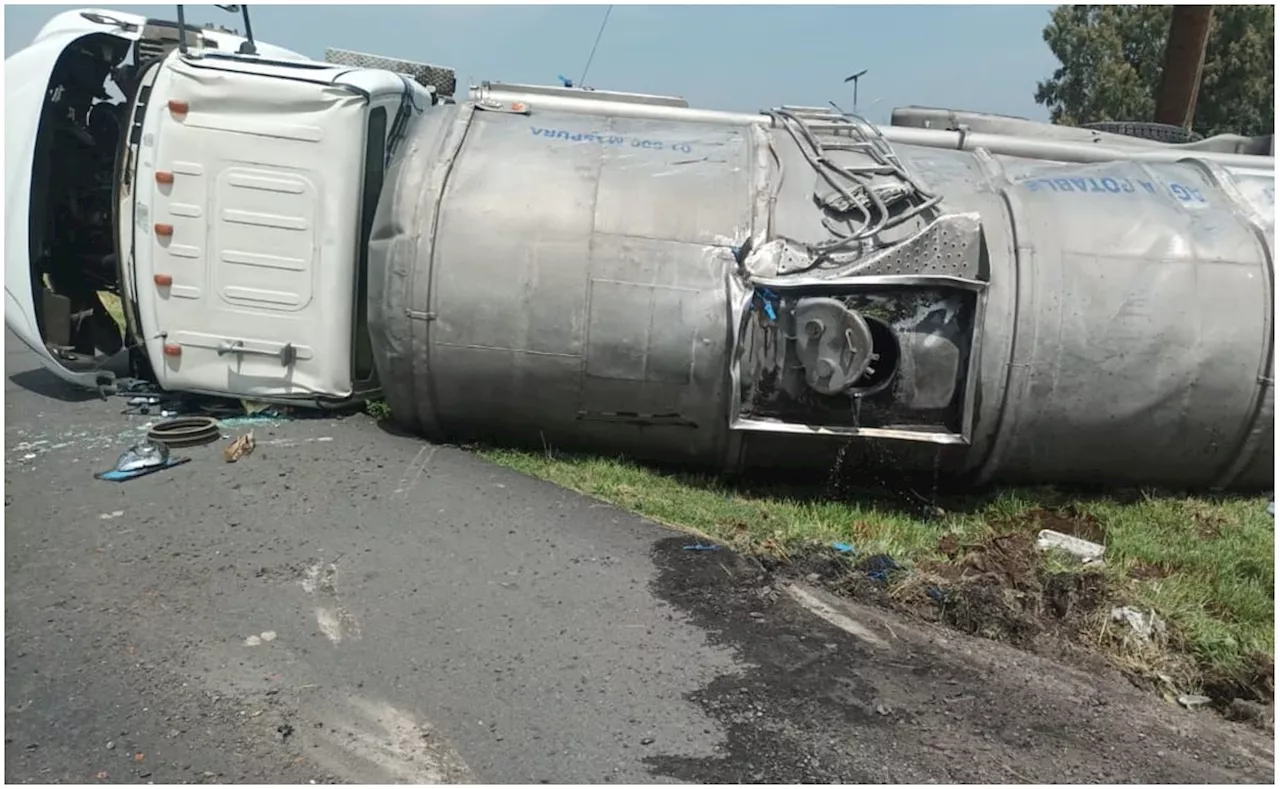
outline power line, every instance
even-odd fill
[[[583,70],[582,75],[577,84],[580,88],[584,86],[586,77],[595,55],[603,33],[608,23],[613,6],[609,5],[606,9],[603,19]]]

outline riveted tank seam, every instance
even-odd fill
[[[591,206],[591,225],[588,235],[587,249],[588,263],[583,269],[585,299],[583,305],[584,314],[578,371],[577,389],[579,401],[578,413],[580,419],[585,412],[584,392],[588,376],[587,371],[587,361],[591,346],[591,321],[587,316],[591,315],[594,292],[592,285],[594,277],[597,234],[596,227],[597,223],[600,189],[604,168],[605,154],[602,147],[597,156]],[[614,119],[607,118],[605,124],[606,131],[615,131]]]
[[[977,419],[979,381],[982,376],[983,350],[988,346],[986,333],[988,303],[991,299],[991,246],[987,241],[988,226],[979,212],[979,259],[986,249],[987,261],[987,287],[978,293],[977,302],[974,306],[973,331],[973,341],[969,348],[969,368],[965,378],[964,409],[960,416],[960,433],[965,439],[966,446],[974,446],[974,424]],[[974,154],[974,159],[978,161],[979,172],[983,174],[984,182],[978,186],[985,186],[993,192],[998,193],[1010,186],[1009,176],[996,158],[986,149],[978,149]],[[1014,317],[1015,334],[1018,317],[1015,312]],[[1011,212],[1005,201],[1001,200],[1007,211]],[[1007,227],[1010,222],[1001,222],[1002,227]],[[982,272],[979,265],[979,279]]]
[[[1025,224],[1021,203],[1008,178],[1001,169],[996,180],[995,173],[989,167],[996,164],[993,157],[989,165],[984,162],[983,171],[992,185],[1002,182],[996,189],[1007,214],[1009,228],[1013,238],[1013,258],[1010,270],[1012,301],[1010,315],[1005,377],[1001,388],[995,426],[992,432],[991,447],[986,457],[974,464],[977,484],[987,484],[998,470],[1016,429],[1019,415],[1017,405],[1029,382],[1029,365],[1021,360],[1028,342],[1034,348],[1036,323],[1032,323],[1032,335],[1029,339],[1025,333],[1019,331],[1024,309],[1023,292],[1033,292],[1030,286],[1034,276],[1035,251],[1029,240],[1031,236]],[[1016,389],[1020,397],[1011,397],[1011,393]]]
[[[1221,470],[1213,476],[1212,486],[1220,489],[1229,487],[1243,471],[1258,451],[1263,430],[1261,423],[1268,393],[1274,386],[1273,364],[1274,352],[1274,305],[1272,297],[1264,300],[1263,346],[1254,394],[1233,450]],[[1240,193],[1233,179],[1220,165],[1195,158],[1189,157],[1181,161],[1196,167],[1213,183],[1233,201],[1246,209],[1240,212],[1242,221],[1246,223],[1258,243],[1261,252],[1265,294],[1272,294],[1274,285],[1274,261],[1263,229],[1257,221],[1257,211]]]
[[[424,236],[428,251],[424,304],[429,314],[438,315],[438,307],[433,300],[439,295],[436,283],[439,271],[436,261],[440,216],[445,198],[445,194],[454,165],[468,134],[475,111],[475,104],[466,104],[459,108],[448,137],[442,147],[444,156],[433,170],[428,194],[434,195],[435,203],[432,209],[430,223]],[[439,402],[432,362],[432,321],[423,321],[421,330],[423,342],[421,357],[424,362],[419,375],[423,378],[428,395],[424,404],[429,410],[429,419],[433,433],[440,434]],[[417,286],[416,277],[413,287],[416,294]]]
[[[739,361],[741,349],[738,340],[745,328],[745,317],[748,311],[743,306],[749,298],[750,286],[743,262],[746,250],[761,247],[770,238],[773,213],[783,174],[782,161],[775,148],[769,131],[759,126],[751,126],[749,132],[756,170],[751,182],[752,196],[752,225],[742,246],[735,250],[735,266],[728,270],[725,283],[727,348],[731,351],[726,357],[727,366],[728,396],[723,399],[725,409],[721,426],[723,433],[722,469],[730,474],[741,471],[746,461],[746,432],[732,428],[740,408],[741,376]],[[769,161],[771,155],[777,166],[777,175],[771,179]]]

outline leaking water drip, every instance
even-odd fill
[[[898,502],[905,510],[925,518],[934,517],[939,510],[937,502],[942,462],[942,451],[940,447],[934,450],[929,496],[922,495],[909,484],[906,471],[890,451],[879,441],[872,439],[861,439],[861,444],[867,448],[872,457],[863,456],[856,470],[866,474],[876,486]],[[848,439],[838,448],[826,480],[825,493],[835,499],[848,499],[851,492],[862,486],[855,483],[850,465],[849,451],[858,439]],[[853,397],[850,407],[853,427],[860,427],[861,398]]]

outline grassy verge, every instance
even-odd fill
[[[1235,695],[1270,698],[1274,645],[1274,520],[1266,511],[1267,497],[1194,497],[1137,493],[1125,497],[1070,494],[1050,488],[1006,489],[990,495],[941,498],[942,512],[927,519],[904,511],[879,491],[846,491],[834,499],[825,490],[728,482],[712,477],[662,471],[618,459],[485,449],[480,452],[491,461],[715,539],[739,550],[795,562],[801,554],[837,541],[855,546],[861,556],[887,554],[910,570],[891,577],[887,596],[909,608],[938,607],[939,587],[972,589],[979,579],[999,578],[1003,599],[1035,597],[1034,604],[1013,603],[1013,607],[1040,615],[1051,590],[1062,588],[1061,575],[1091,576],[1103,582],[1088,615],[1075,621],[1068,638],[1102,653],[1135,674],[1163,678],[1166,692],[1206,691],[1218,698]],[[1105,543],[1107,551],[1103,567],[1087,570],[1059,555],[1035,551],[1033,538],[1042,527],[1064,531]],[[1120,604],[1155,612],[1166,624],[1166,633],[1149,640],[1135,639],[1127,625],[1112,621],[1111,610]],[[991,635],[985,623],[970,629]]]

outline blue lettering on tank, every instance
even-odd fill
[[[1094,194],[1122,196],[1136,194],[1139,186],[1149,195],[1157,195],[1161,191],[1154,182],[1145,180],[1132,181],[1127,178],[1070,176],[1050,178],[1046,177],[1026,179],[1020,183],[1030,192],[1041,192],[1046,191],[1062,194],[1079,195]],[[1181,204],[1192,206],[1208,205],[1210,201],[1200,188],[1178,183],[1168,183],[1167,193]],[[1265,193],[1268,199],[1274,201],[1274,188],[1268,188]]]
[[[661,140],[611,135],[606,136],[595,132],[586,132],[538,127],[530,127],[531,134],[536,137],[579,143],[592,143],[611,146],[625,146],[644,150],[659,151],[668,150],[679,153],[688,154],[693,152],[694,145],[690,143],[668,143]]]

